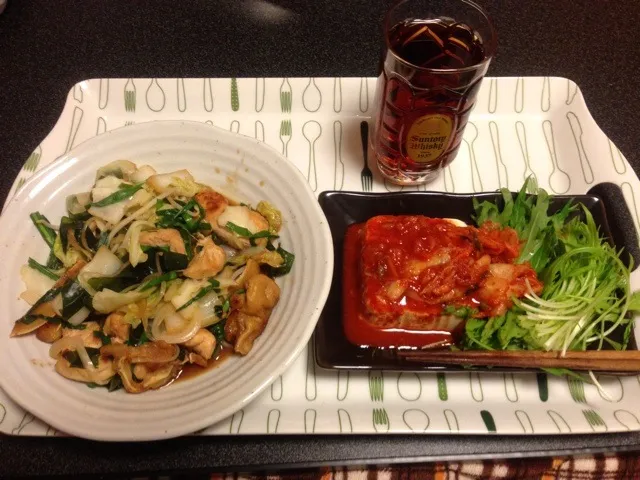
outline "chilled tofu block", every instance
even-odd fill
[[[345,330],[350,341],[363,345],[375,344],[368,332],[376,331],[375,346],[422,346],[435,342],[451,342],[455,333],[460,331],[468,317],[484,318],[503,314],[512,304],[513,297],[521,297],[529,290],[539,292],[542,286],[533,270],[527,263],[515,264],[520,250],[520,241],[514,230],[487,224],[480,228],[465,225],[458,221],[420,216],[397,216],[385,215],[372,218],[363,224],[350,228],[345,243],[345,281],[351,285],[349,291],[345,290],[345,302],[358,302],[359,308],[345,313]],[[358,328],[353,325],[354,319],[346,316],[357,317]],[[349,268],[356,271],[351,274],[347,272]]]

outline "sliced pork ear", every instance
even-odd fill
[[[179,352],[179,346],[171,345],[163,341],[155,341],[135,347],[122,344],[111,344],[102,347],[100,351],[102,356],[113,357],[116,365],[117,372],[122,380],[125,390],[130,393],[140,393],[150,389],[159,388],[173,379],[178,372],[180,363],[177,359]]]
[[[128,379],[128,385],[137,390],[143,390],[156,389],[166,384],[174,378],[179,366],[173,363],[159,365],[155,364],[136,364],[132,366],[132,370],[134,378]]]
[[[68,379],[80,382],[89,383],[94,383],[100,385],[106,385],[116,373],[115,367],[113,361],[105,357],[100,357],[97,367],[92,371],[82,368],[72,367],[70,363],[62,356],[57,359],[55,367],[56,372]]]
[[[16,322],[10,334],[10,337],[20,336],[28,334],[34,332],[47,323],[47,321],[43,319],[37,319],[29,323],[26,323],[19,321]]]
[[[135,347],[122,344],[112,344],[104,346],[100,349],[101,354],[118,359],[123,358],[132,363],[165,363],[175,361],[179,354],[179,347],[176,345],[172,345],[162,341],[154,341]]]

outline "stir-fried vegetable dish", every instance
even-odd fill
[[[133,162],[118,160],[99,169],[91,191],[69,196],[66,202],[67,213],[55,225],[39,212],[33,212],[31,219],[49,248],[48,258],[42,263],[31,257],[20,273],[27,288],[20,297],[32,306],[15,324],[11,337],[34,333],[38,339],[51,344],[50,353],[58,373],[69,379],[114,390],[121,388],[132,394],[159,388],[175,380],[187,364],[208,367],[226,350],[245,356],[263,331],[280,296],[280,288],[274,279],[290,272],[295,256],[278,244],[283,221],[280,210],[264,200],[254,207],[235,201],[208,186],[198,183],[187,170],[160,174],[148,165],[137,167]]]

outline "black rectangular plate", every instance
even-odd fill
[[[347,227],[354,223],[361,223],[377,215],[423,215],[436,218],[455,218],[473,225],[473,200],[496,202],[501,198],[501,193],[459,194],[450,194],[434,192],[378,193],[328,191],[320,193],[319,202],[328,220],[333,240],[335,260],[332,285],[329,296],[315,331],[314,340],[316,362],[321,368],[340,369],[378,369],[412,371],[452,371],[471,370],[467,367],[455,366],[422,365],[409,362],[397,355],[397,350],[357,346],[350,343],[343,334],[342,315],[342,287],[343,241]],[[627,241],[618,235],[612,235],[607,218],[607,210],[600,196],[590,195],[553,195],[550,211],[555,212],[568,202],[581,203],[590,211],[602,234],[619,249],[627,246]],[[498,372],[511,371],[539,371],[536,369],[512,369],[484,367],[474,367],[473,370]],[[637,349],[633,337],[628,349]],[[621,341],[621,332],[611,337]]]

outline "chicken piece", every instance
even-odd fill
[[[103,330],[106,335],[113,337],[113,341],[116,343],[125,343],[129,338],[131,328],[131,324],[124,322],[125,314],[121,312],[112,312],[107,318],[104,324]]]
[[[278,302],[280,294],[280,289],[273,279],[263,274],[259,274],[248,280],[246,290],[246,305],[244,310],[247,314],[260,316],[266,319],[269,315],[271,310]]]
[[[246,303],[246,291],[241,293],[234,292],[231,296],[230,301],[230,311],[238,310],[242,311],[245,307]]]
[[[165,229],[161,229],[144,231],[140,232],[140,244],[148,246],[168,246],[171,251],[180,254],[186,254],[184,242],[178,230],[169,228]]]
[[[229,316],[225,324],[225,339],[234,345],[234,351],[242,355],[247,355],[253,346],[254,340],[263,332],[268,319],[257,316],[250,315],[241,311],[233,311]]]
[[[94,383],[100,385],[106,385],[116,373],[116,370],[113,361],[106,357],[100,355],[97,367],[92,371],[82,368],[73,367],[64,357],[60,357],[57,361],[55,367],[56,372],[68,379],[86,383]]]
[[[202,191],[195,195],[195,199],[205,211],[205,219],[212,226],[217,225],[217,220],[219,216],[229,204],[228,199],[219,193],[209,189]]]
[[[48,343],[52,343],[56,341],[62,337],[62,325],[59,323],[47,323],[36,331],[36,337],[41,341]]]
[[[216,338],[211,332],[203,328],[202,328],[189,340],[181,345],[185,347],[199,355],[205,360],[209,360],[212,356],[216,346]]]
[[[62,328],[62,337],[79,337],[82,341],[83,345],[88,348],[100,348],[102,345],[102,341],[94,335],[94,332],[99,331],[100,327],[98,323],[93,321],[84,323],[85,327],[84,329]]]
[[[206,237],[200,244],[203,249],[193,257],[188,266],[183,273],[186,277],[194,279],[205,279],[214,276],[221,271],[225,264],[226,260],[226,255],[224,251],[220,246],[216,245],[210,237]]]
[[[124,359],[131,363],[153,363],[157,364],[171,362],[177,359],[179,352],[179,346],[170,344],[163,341],[155,341],[135,347],[122,344],[112,344],[104,346],[100,349],[101,354],[113,357],[119,360]]]

